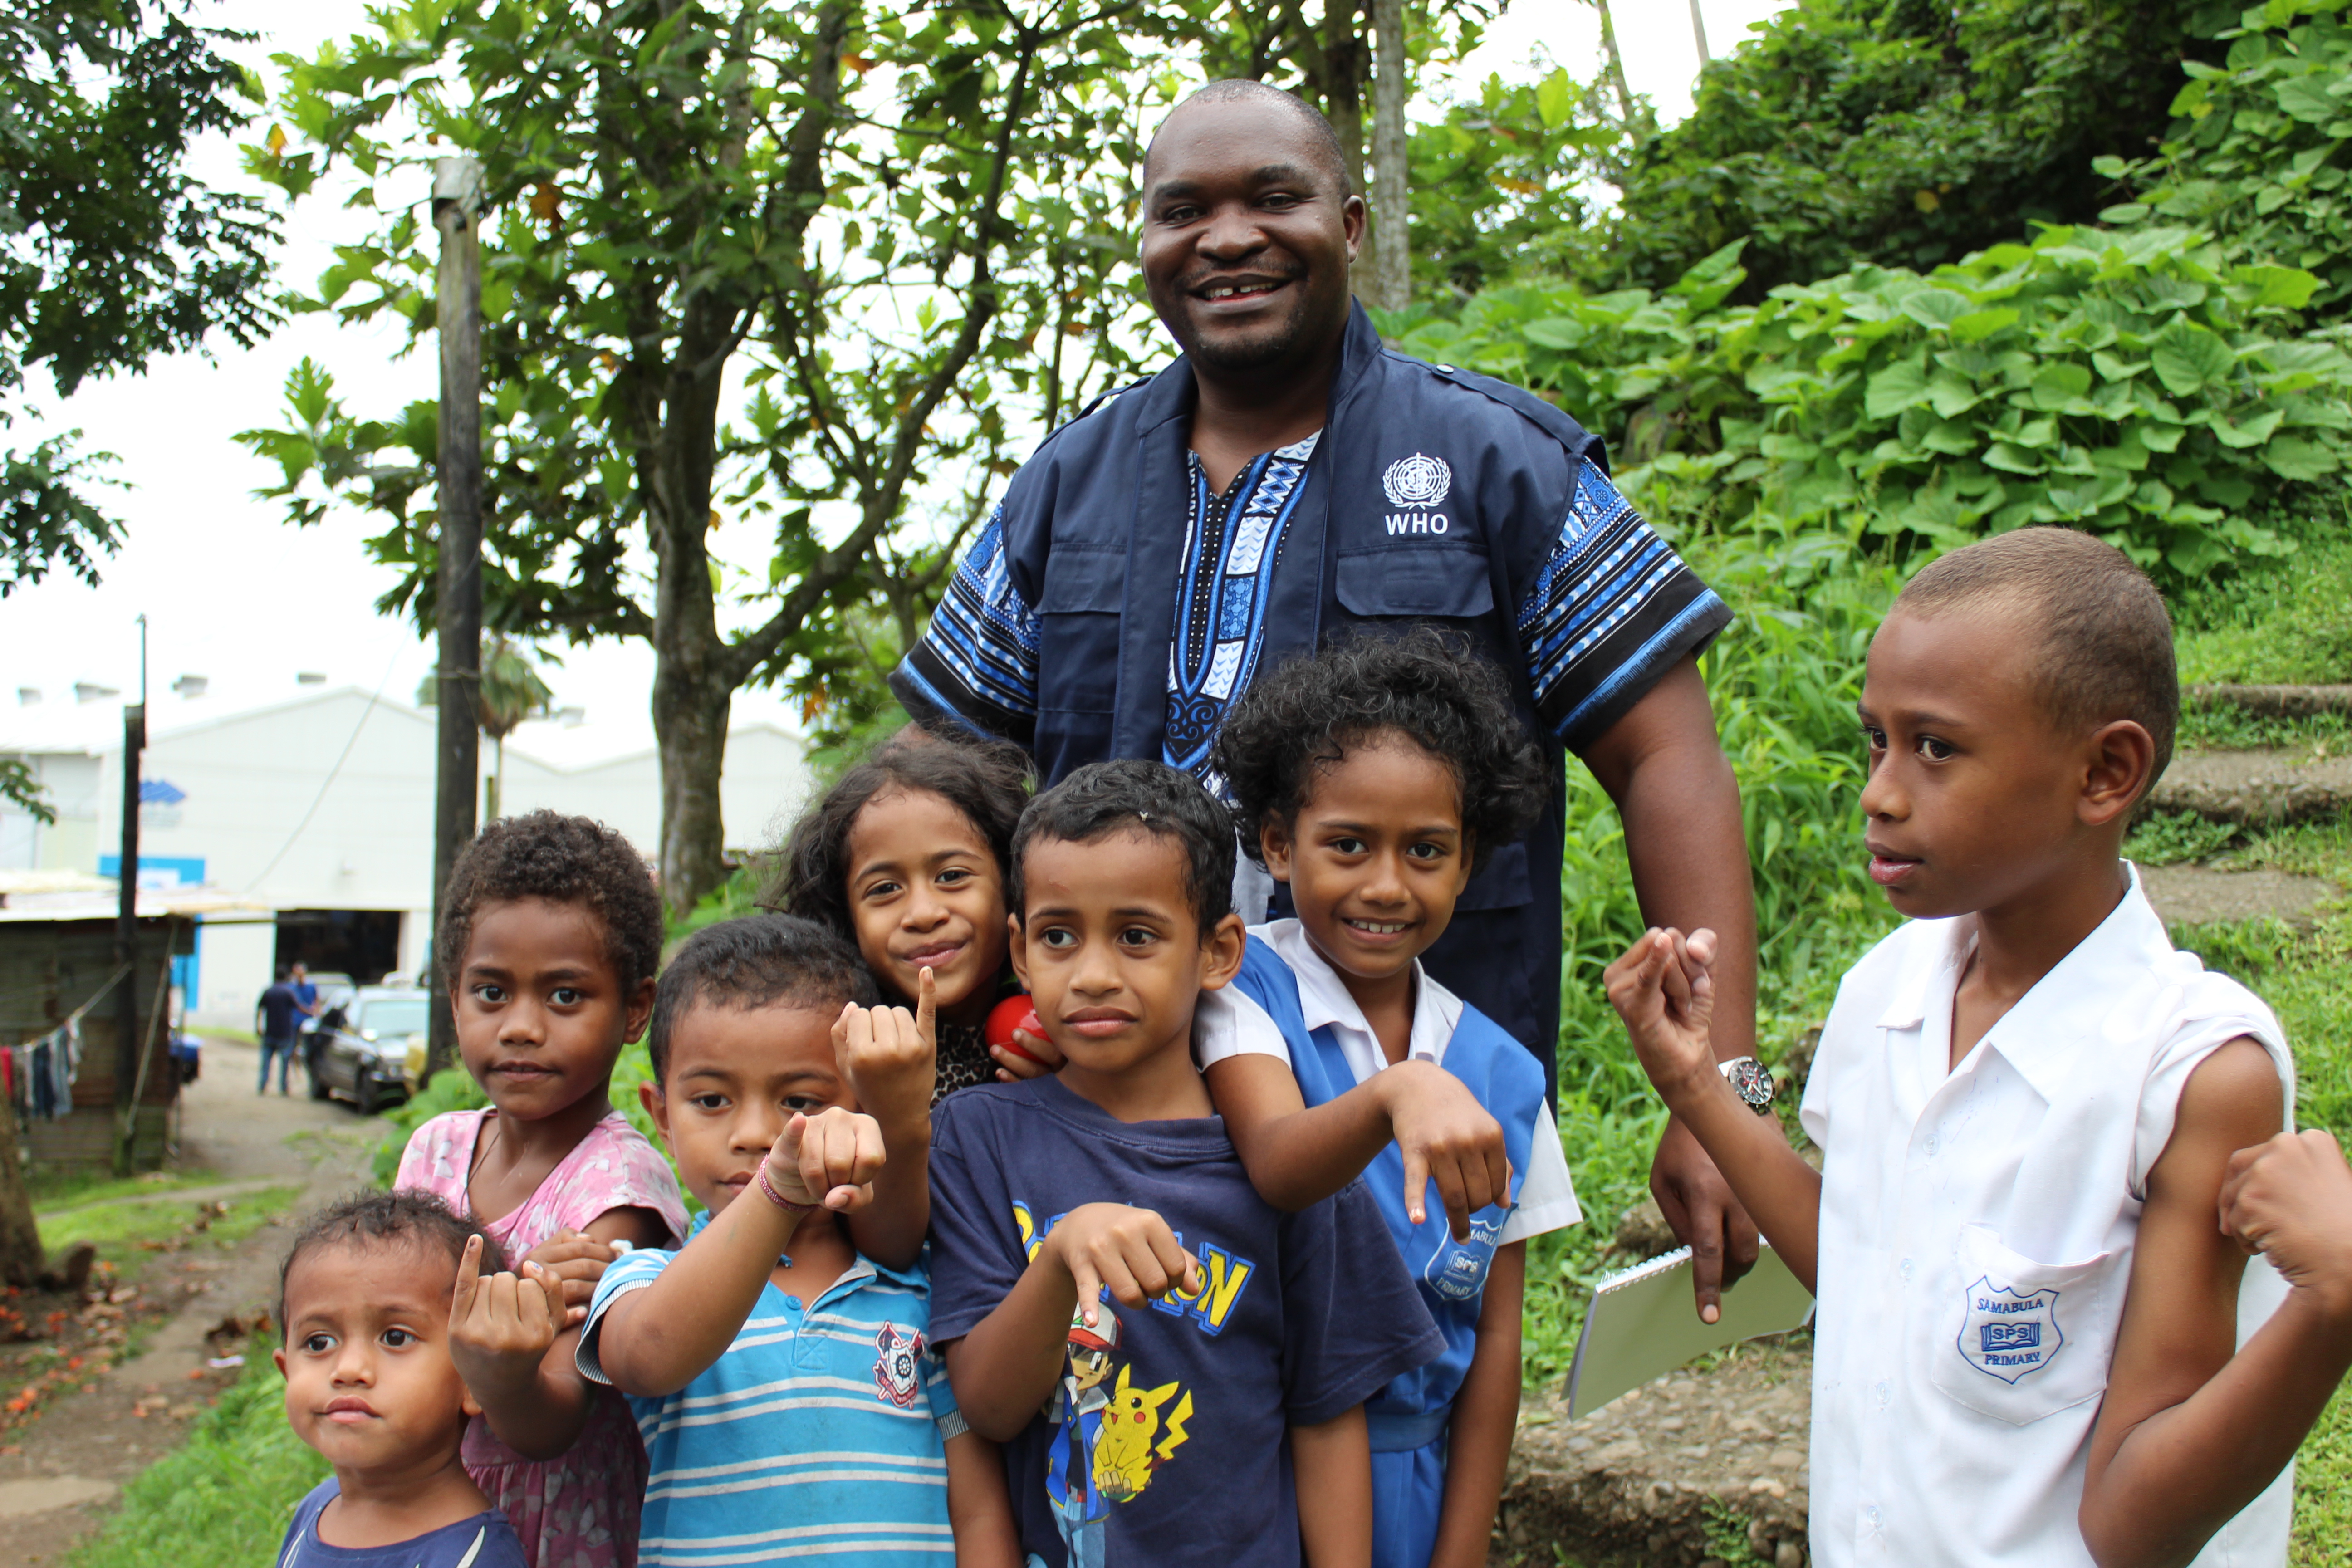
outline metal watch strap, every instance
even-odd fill
[[[1718,1069],[1739,1099],[1759,1116],[1769,1114],[1778,1088],[1770,1074],[1757,1058],[1750,1056],[1719,1063]]]

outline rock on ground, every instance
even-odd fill
[[[1698,1568],[1735,1542],[1777,1568],[1804,1568],[1811,1355],[1809,1333],[1742,1346],[1706,1371],[1685,1369],[1633,1393],[1577,1423],[1566,1421],[1564,1396],[1529,1396],[1523,1408],[1489,1561],[1494,1568],[1549,1568],[1562,1563],[1591,1568]]]

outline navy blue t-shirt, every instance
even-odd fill
[[[277,1562],[277,1568],[529,1568],[528,1561],[506,1516],[496,1509],[404,1542],[374,1548],[343,1548],[322,1542],[317,1532],[318,1517],[340,1493],[339,1482],[331,1476],[306,1497],[299,1506]]]
[[[294,988],[289,983],[280,982],[267,989],[260,999],[259,1006],[264,1016],[264,1037],[272,1039],[287,1039],[297,1036],[303,1013]]]
[[[942,1346],[966,1334],[1005,1299],[1055,1222],[1086,1203],[1120,1203],[1156,1211],[1201,1262],[1202,1292],[1128,1309],[1106,1300],[1095,1331],[1073,1320],[1062,1379],[1049,1405],[1003,1451],[1024,1548],[1055,1568],[1103,1568],[1108,1563],[1201,1564],[1204,1568],[1295,1568],[1301,1557],[1288,1428],[1332,1420],[1444,1348],[1372,1200],[1360,1183],[1295,1215],[1279,1213],[1256,1195],[1218,1117],[1124,1124],[1052,1079],[967,1089],[935,1108],[932,1151],[932,1338]]]

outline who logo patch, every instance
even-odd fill
[[[1450,491],[1451,468],[1444,459],[1417,453],[1391,464],[1382,475],[1383,490],[1391,505],[1399,507],[1433,507],[1444,500]]]
[[[2064,1337],[2058,1321],[2057,1304],[2062,1292],[2049,1288],[2023,1293],[1980,1276],[1967,1290],[1968,1303],[1957,1345],[1961,1357],[1979,1371],[2013,1386],[2024,1378],[2047,1367],[2063,1346]]]

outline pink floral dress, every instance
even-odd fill
[[[647,1465],[642,1441],[623,1397],[609,1386],[597,1386],[583,1435],[567,1453],[552,1460],[530,1461],[497,1440],[484,1417],[475,1417],[465,1440],[462,1461],[492,1506],[505,1512],[534,1568],[634,1568]],[[658,1152],[616,1110],[599,1121],[522,1205],[484,1227],[515,1262],[563,1228],[581,1230],[611,1209],[643,1208],[658,1215],[676,1238],[687,1230],[683,1202],[672,1172]],[[394,1186],[432,1192],[461,1213],[470,1212],[467,1184],[479,1135],[495,1109],[446,1112],[417,1128],[403,1154]]]

